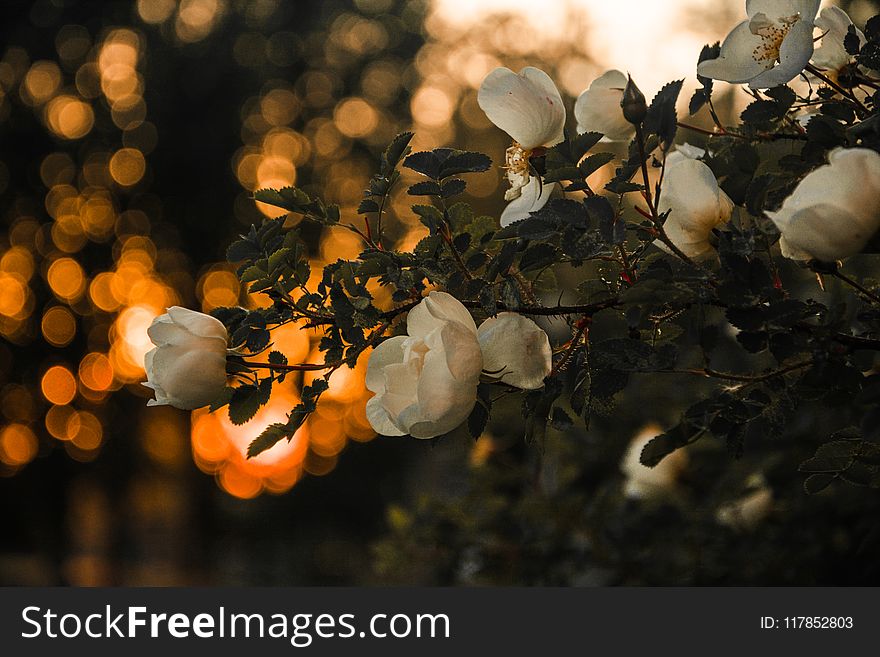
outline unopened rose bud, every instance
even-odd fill
[[[645,97],[629,75],[628,80],[621,101],[621,107],[623,111],[624,118],[630,123],[634,125],[639,125],[645,120],[647,113],[647,103]]]

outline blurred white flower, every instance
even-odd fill
[[[814,64],[825,71],[832,79],[836,79],[840,71],[852,62],[853,58],[845,49],[844,40],[848,33],[849,28],[853,24],[846,12],[838,7],[831,6],[823,9],[815,21],[815,25],[824,32],[819,46],[815,51],[812,59]],[[854,28],[862,47],[866,42],[865,36],[861,30]]]
[[[482,367],[482,357],[475,322],[465,307],[448,293],[434,291],[409,312],[407,319],[407,336],[392,337],[379,345],[370,355],[366,376],[366,387],[376,395],[367,402],[367,416],[372,427],[377,433],[388,436],[410,435],[416,438],[426,439],[448,433],[466,420],[474,406]]]
[[[748,83],[751,89],[765,89],[788,83],[803,71],[814,52],[813,31],[820,0],[746,0],[747,20],[740,23],[730,32],[722,44],[719,58],[702,62],[698,65],[698,74],[705,77],[735,83]]]
[[[552,353],[547,334],[532,320],[516,313],[504,312],[483,322],[478,330],[478,339],[482,350],[483,360],[483,368],[488,375],[505,383],[522,389],[531,390],[541,388],[545,377],[550,373],[552,366]]]
[[[859,148],[847,149],[839,148],[829,153],[829,164],[820,167],[807,175],[784,202],[779,211],[766,213],[781,232],[780,246],[783,256],[796,260],[816,260],[833,262],[858,253],[880,227],[880,155],[871,150]]]
[[[754,531],[772,511],[774,502],[772,490],[766,484],[762,476],[753,477],[753,483],[757,488],[744,496],[736,500],[723,505],[716,511],[716,521],[720,524],[741,532]]]
[[[698,258],[713,251],[709,238],[712,230],[728,221],[734,208],[733,202],[720,188],[714,174],[706,164],[692,157],[697,149],[692,147],[674,152],[667,157],[665,173],[657,210],[661,214],[671,210],[663,227],[671,241],[689,257]],[[667,249],[665,245],[658,241],[659,248]]]
[[[680,448],[666,457],[652,469],[639,462],[642,451],[649,442],[660,433],[659,427],[650,424],[635,436],[621,462],[621,470],[626,477],[624,492],[627,498],[648,499],[664,497],[675,491],[679,477],[688,464],[687,452]]]
[[[191,410],[211,404],[224,390],[226,382],[226,358],[228,335],[225,326],[214,317],[177,306],[169,308],[167,313],[156,318],[147,331],[150,339],[156,347],[145,355],[145,368],[148,380],[143,385],[154,390],[155,399],[147,401],[148,406],[170,405],[180,409]]]
[[[563,141],[566,113],[560,93],[552,80],[545,72],[534,67],[527,67],[516,73],[507,68],[499,67],[490,72],[483,81],[478,92],[478,104],[493,124],[511,136],[513,143],[505,154],[505,167],[510,188],[505,194],[505,199],[512,202],[502,216],[502,225],[507,225],[524,218],[543,207],[549,199],[556,185],[543,185],[539,177],[532,175],[529,159],[535,149],[552,146]]]
[[[576,102],[574,110],[578,132],[582,133],[590,131],[602,133],[605,141],[629,141],[635,133],[634,125],[625,119],[621,105],[624,90],[628,81],[627,76],[618,70],[610,70],[592,82],[588,89],[581,93]]]

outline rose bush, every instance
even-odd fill
[[[230,417],[241,424],[269,399],[274,385],[301,372],[313,373],[287,420],[270,425],[249,447],[251,457],[292,436],[316,408],[334,372],[369,352],[367,416],[379,434],[429,439],[465,428],[475,439],[496,429],[521,428],[524,440],[544,446],[560,435],[590,441],[601,424],[615,439],[651,422],[662,427],[631,446],[620,465],[626,477],[621,497],[647,497],[689,487],[696,498],[711,493],[710,525],[717,531],[716,509],[737,496],[716,490],[723,478],[701,480],[701,468],[683,466],[718,452],[744,459],[758,444],[770,451],[797,432],[798,450],[752,463],[750,474],[782,466],[803,473],[803,486],[814,494],[840,481],[880,488],[880,413],[875,404],[880,386],[880,302],[871,252],[880,223],[880,95],[869,71],[880,69],[880,16],[858,31],[838,10],[822,12],[813,0],[748,0],[746,19],[719,45],[706,45],[696,62],[698,88],[687,107],[691,116],[705,111],[707,128],[680,114],[682,79],[665,84],[649,103],[633,80],[614,70],[598,78],[573,104],[576,127],[566,128],[566,103],[549,75],[534,67],[491,70],[477,91],[477,101],[490,121],[514,141],[504,153],[495,153],[509,185],[500,218],[478,214],[466,198],[469,177],[494,166],[486,153],[442,147],[413,153],[410,133],[402,133],[384,150],[355,215],[297,188],[257,190],[255,199],[301,218],[266,220],[231,245],[228,254],[250,294],[263,294],[272,302],[256,308],[220,308],[213,311],[231,337],[227,368],[235,378],[228,394]],[[187,407],[206,403],[221,387],[220,351],[226,336],[196,336],[215,351],[213,375],[190,392],[180,387],[189,362],[161,355],[181,348],[164,321],[151,330],[161,345],[147,368],[158,398]],[[293,323],[319,334],[320,362],[292,363],[272,346],[272,330]],[[363,244],[359,255],[311,269],[316,227],[352,232]],[[749,83],[749,103],[734,125],[725,125],[714,102],[715,79]],[[395,188],[408,168],[413,217],[401,217]],[[416,217],[423,229],[418,245],[406,251],[395,241]],[[592,449],[581,449],[584,461],[571,481],[586,482]],[[761,508],[778,493],[769,483],[767,492],[744,506]],[[549,337],[533,320],[540,318],[554,328]],[[688,498],[683,495],[661,495],[672,505]],[[626,149],[605,144],[633,137]],[[804,446],[815,447],[815,457],[803,461]],[[682,131],[702,148],[682,144]],[[620,450],[602,464],[620,463]]]

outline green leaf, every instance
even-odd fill
[[[581,176],[585,178],[615,159],[615,154],[604,152],[590,155],[580,162],[578,168]]]
[[[226,256],[228,261],[232,263],[243,261],[252,261],[261,256],[261,251],[259,247],[251,241],[247,239],[242,239],[232,243],[227,250]]]
[[[212,402],[209,407],[209,411],[212,412],[218,410],[229,403],[235,390],[233,387],[226,386],[221,394],[214,400]]]
[[[422,151],[409,154],[404,161],[404,166],[424,175],[434,180],[438,180],[440,176],[440,163],[433,151]]]
[[[434,181],[421,181],[409,187],[407,193],[412,196],[441,196],[442,192],[440,185]]]
[[[460,194],[466,190],[466,185],[465,181],[457,178],[452,178],[445,181],[444,182],[441,187],[441,194],[444,199],[447,199]]]
[[[706,104],[710,101],[713,89],[713,80],[704,76],[697,75],[698,80],[703,87],[697,90],[692,97],[689,104],[689,114],[694,115]],[[705,45],[699,55],[698,64],[708,60],[717,59],[720,55],[720,43],[718,41],[713,45]]]
[[[435,233],[443,223],[443,216],[439,209],[431,205],[414,205],[412,208],[413,212],[418,215],[422,223],[431,230],[432,233]]]
[[[668,151],[674,141],[677,131],[677,124],[676,103],[682,88],[684,80],[677,80],[667,84],[657,93],[652,102],[645,120],[645,130],[658,136],[664,150]]]
[[[440,178],[444,178],[465,173],[473,173],[486,171],[491,167],[492,161],[487,155],[478,152],[458,151],[452,151],[442,162],[440,172]]]
[[[244,385],[235,389],[231,397],[229,404],[229,417],[231,422],[236,425],[241,425],[252,419],[261,405],[263,404],[261,391],[258,387],[251,385]]]
[[[294,432],[291,432],[287,424],[281,423],[276,423],[270,425],[256,438],[249,444],[247,452],[247,458],[250,459],[271,448],[281,440],[285,438],[291,438]]]
[[[485,384],[479,384],[477,391],[477,401],[467,421],[469,431],[472,437],[476,440],[482,435],[484,431],[490,416],[492,405],[491,395],[492,389],[491,385]]]
[[[412,132],[404,132],[397,135],[392,141],[386,149],[383,155],[383,168],[387,171],[393,170],[408,153],[410,149],[409,145],[414,135]]]

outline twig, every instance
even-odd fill
[[[845,275],[838,270],[836,270],[831,275],[850,286],[875,303],[880,304],[880,296],[872,292],[853,279]]]
[[[802,361],[786,367],[766,373],[758,375],[739,374],[720,372],[709,368],[695,369],[656,370],[657,373],[682,374],[694,375],[745,383],[756,383],[771,380],[792,372],[814,365],[814,361],[811,359],[806,361]]]

